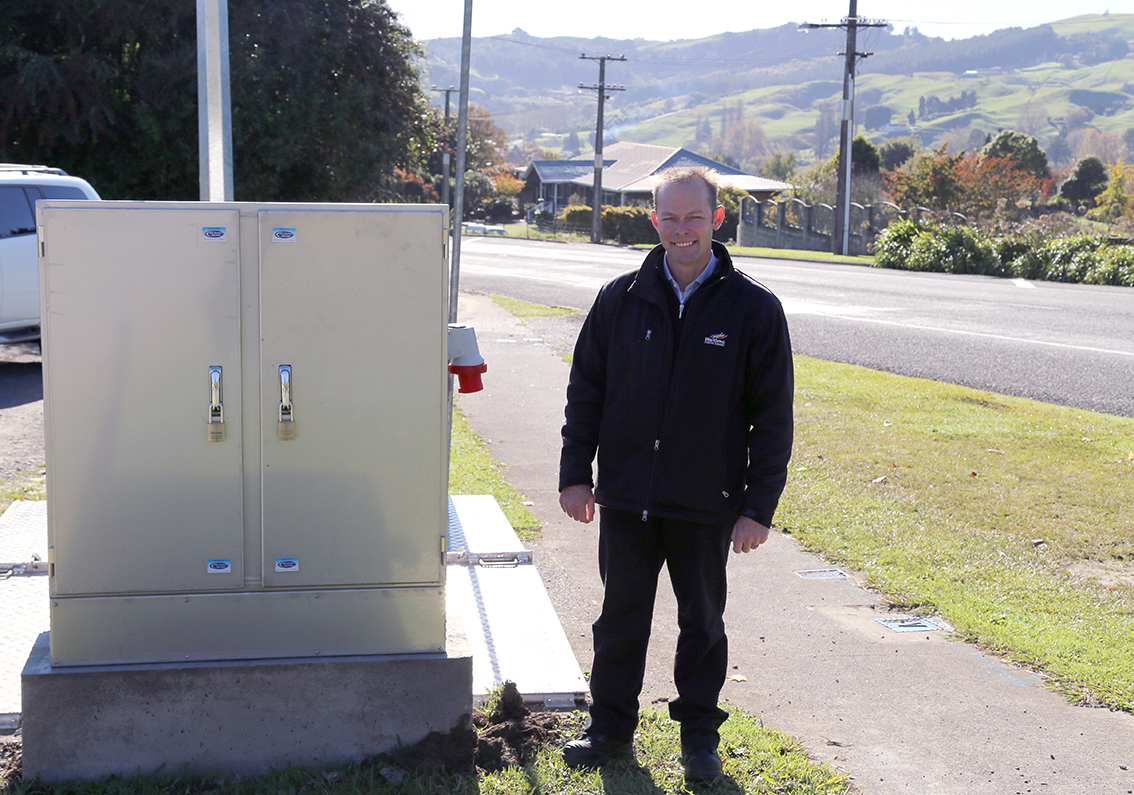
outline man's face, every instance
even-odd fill
[[[670,268],[702,268],[708,263],[711,253],[712,232],[724,222],[724,208],[719,206],[714,209],[711,202],[709,187],[698,179],[682,183],[673,183],[663,186],[657,194],[656,209],[651,215],[652,221],[667,255]]]

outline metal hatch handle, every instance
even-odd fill
[[[295,430],[291,392],[292,365],[286,364],[279,366],[280,401],[277,428],[277,436],[279,441],[290,441],[295,439]]]
[[[208,441],[213,442],[225,441],[225,427],[222,397],[222,381],[223,373],[222,366],[209,366],[209,374],[211,398],[208,415]]]

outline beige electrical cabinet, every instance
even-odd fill
[[[51,651],[54,665],[436,652],[444,649],[444,539],[447,521],[447,279],[444,206],[65,202],[39,201],[51,601]]]

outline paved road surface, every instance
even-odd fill
[[[823,359],[1125,416],[1134,416],[1134,289],[894,271],[858,266],[738,257],[738,267],[767,285],[785,303],[795,352]],[[538,303],[571,307],[586,312],[604,281],[641,263],[643,252],[624,248],[492,238],[469,238],[462,244],[461,289],[509,295]]]

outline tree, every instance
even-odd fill
[[[777,151],[771,158],[767,160],[759,167],[758,174],[765,177],[786,182],[790,181],[795,171],[797,163],[795,153],[786,151]]]
[[[229,16],[235,195],[244,200],[364,200],[397,196],[396,167],[415,170],[430,150],[436,124],[413,63],[421,52],[383,0],[288,0],[267,4],[253,0],[229,0]],[[4,10],[4,47],[0,54],[0,159],[53,164],[88,178],[105,198],[152,199],[195,199],[199,197],[195,6],[178,0],[151,0],[143,4],[115,0],[43,0]]]
[[[998,132],[981,150],[981,157],[1000,158],[1016,162],[1021,168],[1039,179],[1049,178],[1051,174],[1046,154],[1040,147],[1036,138],[1012,130],[1006,130]]]
[[[919,141],[911,136],[905,136],[897,138],[889,139],[879,147],[879,154],[881,161],[881,169],[888,171],[893,171],[909,161],[921,148]]]
[[[947,207],[952,205],[958,194],[957,165],[964,155],[949,156],[944,146],[930,153],[922,154],[914,159],[909,170],[888,172],[884,176],[885,183],[894,202],[902,207],[929,206]]]
[[[1107,187],[1108,179],[1107,169],[1100,159],[1093,156],[1082,158],[1075,166],[1070,177],[1060,188],[1060,195],[1075,204],[1090,204]]]
[[[906,171],[898,170],[885,173],[884,177],[894,202],[902,206],[934,206],[974,216],[987,215],[1017,215],[1022,205],[1044,192],[1044,181],[1025,170],[1014,160],[962,153],[951,157],[943,148],[915,157]]]
[[[1124,160],[1120,159],[1108,168],[1108,181],[1106,187],[1096,197],[1097,208],[1089,213],[1091,217],[1110,222],[1116,221],[1134,210],[1134,165],[1127,165]]]
[[[506,135],[495,123],[489,112],[481,106],[470,105],[468,109],[468,125],[466,135],[466,167],[471,170],[488,170],[506,160],[505,147]]]
[[[875,174],[879,172],[881,165],[879,150],[869,141],[861,136],[857,136],[852,140],[851,159],[852,172],[856,175],[869,174]],[[841,152],[835,155],[836,168],[841,166]]]
[[[754,170],[757,163],[767,156],[767,139],[762,126],[755,120],[738,119],[732,122],[728,127],[727,131],[716,144],[717,150],[723,157],[724,161],[744,170]]]
[[[468,170],[465,175],[464,186],[464,221],[484,212],[497,196],[495,184],[489,175],[481,171]]]
[[[967,156],[956,162],[957,193],[952,209],[971,216],[990,215],[1018,215],[1021,206],[1042,192],[1041,180],[1011,159],[977,156]]]
[[[830,141],[839,133],[839,127],[835,119],[834,114],[829,108],[825,107],[819,111],[813,134],[813,147],[818,158],[824,156],[829,150]]]
[[[891,123],[894,110],[884,105],[874,105],[866,109],[864,119],[864,125],[867,130],[877,130]]]

